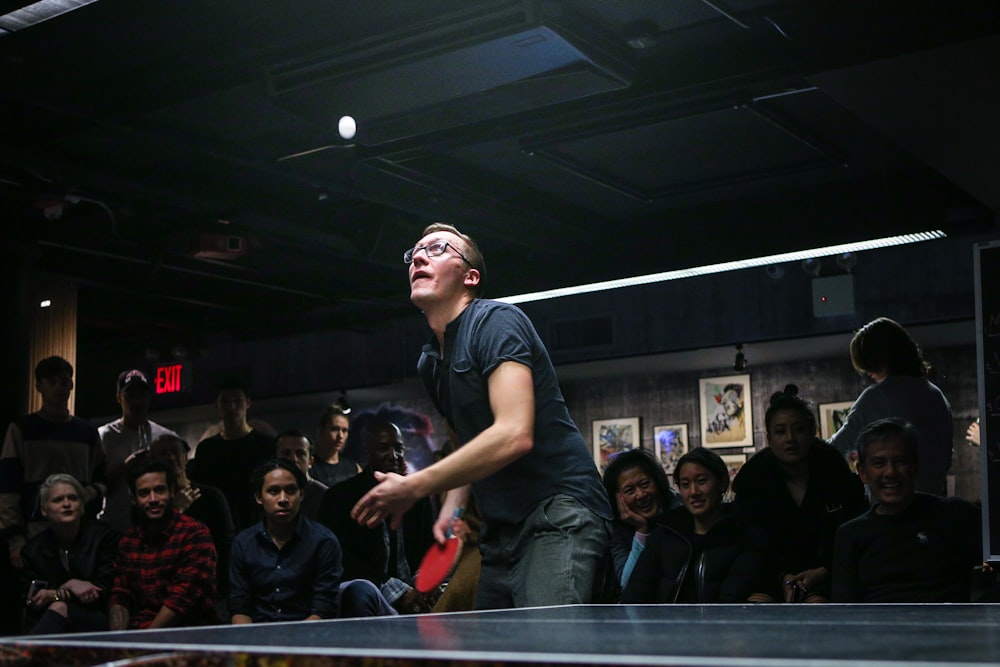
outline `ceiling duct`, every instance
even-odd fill
[[[334,135],[340,116],[348,114],[358,120],[358,143],[373,145],[629,87],[634,71],[618,54],[620,47],[591,38],[541,17],[532,1],[491,4],[491,11],[453,13],[427,25],[346,45],[334,52],[272,66],[265,73],[269,90],[277,102],[294,113],[318,121]]]

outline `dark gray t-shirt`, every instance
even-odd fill
[[[446,327],[445,340],[446,359],[441,358],[436,339],[425,345],[418,366],[419,372],[439,410],[452,426],[461,443],[468,442],[491,425],[494,419],[489,403],[488,376],[504,361],[516,361],[532,370],[535,408],[534,445],[529,453],[472,486],[487,529],[490,523],[518,524],[543,501],[555,495],[569,495],[606,520],[611,518],[611,512],[598,470],[583,438],[568,412],[548,353],[528,317],[513,305],[477,299]]]

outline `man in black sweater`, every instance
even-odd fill
[[[858,438],[859,473],[876,504],[864,514],[842,525],[837,534],[834,552],[832,602],[910,603],[915,602],[970,602],[973,568],[982,562],[981,521],[979,508],[959,498],[942,498],[915,491],[918,470],[917,437],[915,428],[909,423],[894,419],[884,419],[870,423]]]

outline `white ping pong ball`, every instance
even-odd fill
[[[356,133],[357,128],[355,119],[352,116],[347,115],[340,117],[338,124],[338,130],[341,137],[346,140],[353,139]]]

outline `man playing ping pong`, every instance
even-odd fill
[[[479,298],[486,267],[476,242],[450,225],[436,223],[427,227],[418,243],[403,254],[409,269],[412,302],[424,312],[433,335],[420,356],[418,372],[461,448],[434,464],[408,476],[376,473],[379,483],[356,504],[351,515],[360,523],[370,526],[388,518],[394,525],[418,498],[448,491],[433,531],[436,540],[443,544],[455,509],[465,504],[471,484],[484,521],[479,545],[483,559],[475,606],[480,609],[586,603],[591,600],[606,550],[611,512],[597,470],[583,438],[567,411],[549,356],[527,315],[514,306]]]

